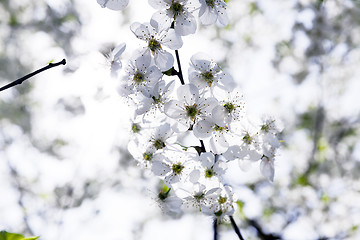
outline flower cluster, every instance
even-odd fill
[[[155,175],[162,179],[165,185],[160,191],[156,201],[161,204],[164,211],[178,213],[182,206],[195,208],[205,214],[221,218],[234,212],[234,200],[230,185],[224,181],[228,161],[239,161],[241,167],[245,167],[248,163],[260,161],[260,172],[272,182],[274,177],[274,162],[276,150],[280,145],[278,138],[278,130],[273,119],[268,118],[257,124],[251,123],[245,115],[243,98],[236,89],[233,78],[205,53],[195,53],[190,60],[187,83],[184,80],[178,53],[183,44],[182,37],[196,32],[197,23],[194,14],[198,13],[200,24],[209,25],[217,22],[221,25],[227,25],[226,5],[223,0],[202,0],[198,2],[185,0],[149,0],[149,4],[157,10],[148,23],[133,23],[130,27],[136,38],[145,42],[142,48],[135,51],[125,68],[120,81],[119,93],[134,103],[134,117],[131,129],[133,134],[128,146],[128,150],[140,165],[150,170]],[[110,56],[116,72],[121,66],[120,55],[124,50],[124,45],[119,45]],[[102,6],[113,7],[118,3],[120,9],[127,1],[98,1]],[[176,51],[178,70],[174,67],[175,61],[171,49]]]

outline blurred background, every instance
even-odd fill
[[[44,72],[13,88],[0,92],[0,230],[38,236],[43,240],[84,239],[134,240],[163,239],[212,239],[212,218],[195,213],[173,216],[164,216],[154,200],[154,193],[158,184],[157,179],[139,167],[129,154],[126,146],[130,133],[131,107],[116,93],[120,80],[110,77],[110,65],[104,55],[121,42],[127,43],[124,60],[141,44],[130,31],[129,26],[132,22],[148,22],[154,10],[143,0],[130,0],[129,6],[121,13],[102,8],[93,0],[0,0],[0,86],[4,85],[48,64],[52,60],[56,62],[66,58],[68,64]],[[324,239],[360,239],[360,99],[359,95],[360,87],[360,2],[352,0],[227,0],[230,25],[225,28],[199,26],[197,34],[185,37],[180,53],[185,75],[190,57],[198,51],[207,52],[225,69],[231,73],[245,99],[247,114],[258,117],[273,116],[280,120],[283,127],[282,138],[284,145],[276,158],[275,179],[272,184],[262,177],[257,163],[247,172],[241,171],[236,161],[230,164],[227,175],[238,200],[234,217],[246,239],[297,239],[301,240]],[[238,239],[230,224],[225,222],[220,227],[220,239]]]

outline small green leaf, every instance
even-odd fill
[[[23,235],[15,233],[10,233],[5,231],[1,231],[0,234],[0,240],[35,240],[39,238],[40,237],[33,237],[25,238]]]
[[[49,61],[48,64],[55,62],[54,61],[54,59],[53,59]]]

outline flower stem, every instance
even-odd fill
[[[243,236],[242,236],[238,227],[232,216],[228,216],[230,217],[230,220],[235,232],[238,236],[240,240],[244,240]]]
[[[175,50],[175,53],[178,66],[178,76],[180,80],[182,85],[186,84],[185,83],[183,77],[181,66],[179,55],[178,50]]]
[[[16,85],[20,84],[29,78],[42,72],[46,70],[60,65],[64,65],[66,64],[66,60],[64,58],[62,61],[55,63],[50,63],[46,66],[31,73],[12,82],[0,88],[0,91],[2,91],[12,87]]]
[[[217,240],[218,238],[217,227],[218,229],[217,218],[215,217],[213,222],[214,236],[214,240]]]

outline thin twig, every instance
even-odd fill
[[[218,238],[218,230],[217,232],[218,227],[217,218],[215,217],[213,222],[214,236],[214,240],[217,240]]]
[[[244,240],[243,236],[242,236],[238,227],[232,216],[228,216],[230,217],[230,220],[235,232],[238,236],[240,240]]]
[[[184,85],[185,84],[182,73],[181,65],[178,51],[179,50],[175,50],[175,53],[178,66],[178,76],[180,80],[182,85]]]
[[[62,61],[55,63],[50,63],[46,66],[31,73],[25,76],[10,83],[0,88],[0,91],[2,91],[12,87],[16,85],[21,84],[26,80],[31,77],[40,73],[46,70],[60,65],[64,65],[66,64],[66,60],[64,58]]]

